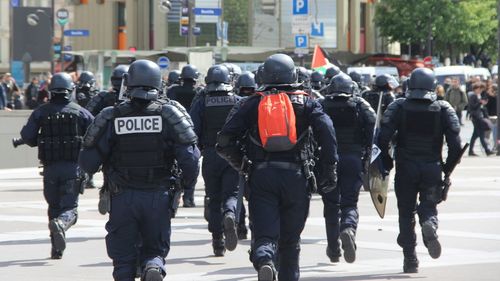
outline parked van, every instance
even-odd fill
[[[489,70],[486,68],[479,67],[477,68],[473,68],[471,72],[471,76],[480,76],[481,80],[485,81],[491,78],[491,74]]]

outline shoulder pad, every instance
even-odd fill
[[[96,113],[94,112],[98,104],[104,99],[104,95],[103,92],[98,93],[100,94],[94,96],[89,102],[86,107],[86,109],[90,111],[93,115],[94,114]]]
[[[99,138],[102,134],[106,128],[107,124],[114,116],[114,107],[107,107],[100,112],[95,118],[92,123],[89,127],[84,137],[83,144],[84,147],[94,147],[97,142]]]
[[[176,102],[171,101],[168,103],[163,105],[161,113],[162,117],[166,120],[168,125],[173,131],[173,136],[176,142],[183,144],[195,144],[197,141],[197,137],[194,131],[194,127],[192,121],[190,117],[182,106]]]
[[[457,115],[456,112],[450,104],[449,102],[442,100],[437,100],[439,101],[435,101],[440,105],[442,111],[444,111],[445,116],[446,120],[449,125],[451,130],[457,133],[461,132],[460,131],[460,123]]]
[[[396,100],[389,105],[383,115],[382,119],[382,123],[386,123],[390,122],[393,116],[399,111],[406,99],[404,98],[400,98]]]
[[[175,107],[176,108],[184,115],[188,117],[189,117],[188,120],[192,126],[194,126],[191,119],[189,114],[185,108],[177,101],[169,99],[170,100],[166,100],[165,104],[168,104]]]

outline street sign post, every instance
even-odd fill
[[[162,56],[158,58],[157,63],[160,68],[160,69],[164,70],[168,69],[170,63],[170,59],[169,61],[168,57]]]
[[[58,21],[59,25],[63,26],[67,24],[69,20],[69,12],[67,9],[61,8],[62,9],[58,9],[56,13],[57,23]]]
[[[222,9],[220,8],[194,8],[193,11],[195,15],[200,16],[221,16],[222,14]]]
[[[293,15],[308,15],[309,13],[309,8],[308,10],[309,5],[309,1],[307,0],[293,0]]]
[[[292,34],[309,34],[311,31],[311,21],[309,17],[309,0],[293,0],[292,7]]]
[[[295,47],[298,48],[308,48],[308,36],[304,34],[299,34],[301,35],[295,35]]]
[[[90,31],[85,29],[67,29],[69,30],[64,30],[64,36],[73,37],[87,37],[90,35]]]
[[[310,35],[314,37],[324,37],[324,23],[322,22],[315,22],[311,23],[311,30]]]

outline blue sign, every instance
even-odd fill
[[[307,35],[295,35],[295,47],[298,48],[308,48],[308,39]]]
[[[324,24],[323,22],[319,22],[317,23],[313,22],[311,25],[311,30],[310,34],[311,36],[320,37],[324,37]]]
[[[293,15],[308,15],[309,13],[308,8],[308,4],[309,0],[293,0]]]
[[[64,54],[64,58],[63,56],[64,61],[68,62],[72,61],[73,57],[73,55],[69,54]],[[72,51],[72,46],[68,45],[66,46],[64,46],[63,50],[66,51]]]
[[[220,8],[194,8],[193,11],[195,15],[206,16],[221,16],[222,12],[222,9]]]
[[[163,56],[161,57],[159,57],[157,61],[158,66],[162,69],[168,69],[170,62],[170,61],[167,57]]]
[[[11,72],[12,76],[18,85],[22,87],[24,83],[24,73],[23,62],[21,61],[11,61]]]
[[[11,6],[14,7],[19,7],[20,1],[21,0],[11,0],[10,3],[11,1]]]
[[[69,29],[64,31],[64,36],[73,37],[87,37],[90,35],[90,31],[86,29]]]
[[[187,26],[181,26],[180,29],[180,35],[183,36],[188,36],[189,27]],[[201,34],[201,27],[197,26],[196,26],[192,28],[193,35],[198,36]]]

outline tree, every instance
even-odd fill
[[[496,44],[490,44],[496,40],[496,0],[410,0],[383,0],[377,4],[376,10],[375,21],[380,29],[381,35],[386,37],[392,42],[397,42],[422,45],[432,39],[434,43],[434,54],[445,54],[450,55],[454,52],[476,52],[478,56],[484,51],[494,53]]]
[[[237,45],[244,46],[249,45],[248,35],[249,31],[249,5],[248,1],[234,0],[224,0],[224,20],[228,22],[228,40],[230,45]]]

